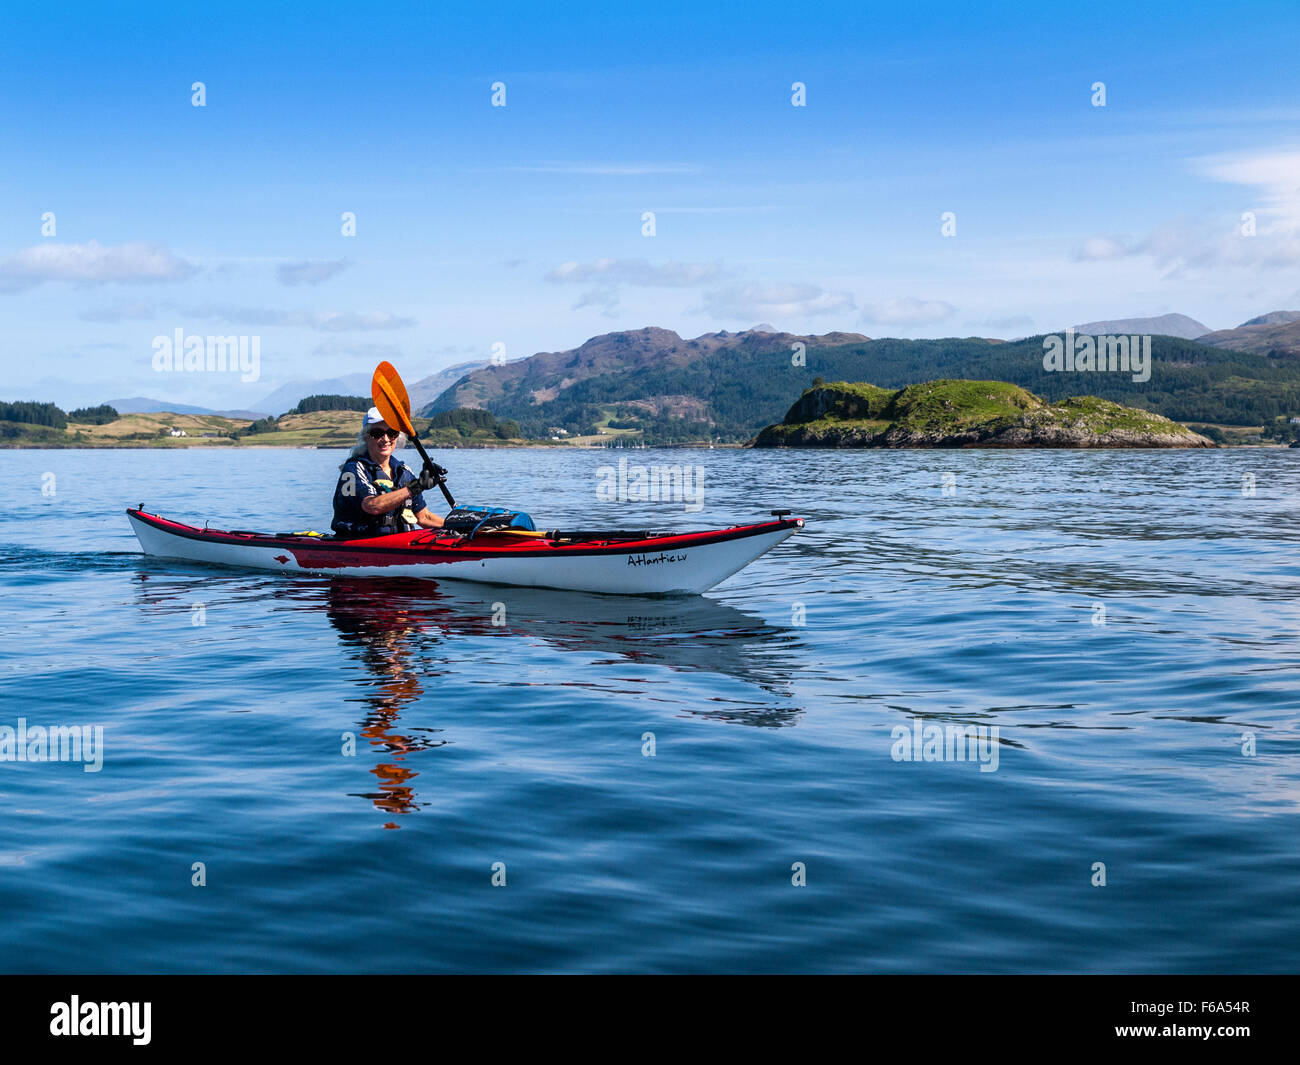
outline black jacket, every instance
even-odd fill
[[[418,491],[411,501],[383,515],[368,515],[362,508],[362,499],[400,489],[416,479],[415,473],[396,457],[390,458],[391,478],[384,474],[382,467],[365,456],[348,460],[342,469],[333,499],[334,518],[331,527],[340,538],[357,538],[409,531],[420,527],[402,517],[405,511],[417,516],[426,504]]]

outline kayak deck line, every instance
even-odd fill
[[[285,571],[346,572],[362,575],[409,575],[615,594],[698,594],[725,579],[803,527],[803,519],[786,518],[720,529],[658,534],[582,531],[580,540],[567,540],[564,533],[522,536],[505,529],[464,536],[424,530],[358,539],[340,540],[302,534],[272,534],[196,527],[148,513],[142,508],[127,508],[127,515],[145,554],[216,564]]]

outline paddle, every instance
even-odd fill
[[[389,362],[385,361],[379,364],[372,379],[372,400],[387,424],[405,434],[414,444],[424,462],[426,468],[433,472],[438,479],[437,484],[450,507],[454,508],[456,504],[445,483],[446,470],[432,462],[419,439],[411,419],[409,396],[399,374]]]

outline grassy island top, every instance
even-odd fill
[[[792,406],[781,424],[764,428],[755,442],[756,446],[915,447],[1003,446],[1018,447],[1159,446],[1210,446],[1209,441],[1161,415],[1090,396],[1073,397],[1051,404],[1025,389],[1007,382],[942,379],[890,390],[862,382],[820,383],[806,390]]]

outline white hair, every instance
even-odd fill
[[[339,470],[343,471],[349,462],[360,457],[369,456],[368,429],[363,426],[354,445],[345,460],[340,465]],[[404,448],[408,442],[405,434],[399,432],[394,445],[394,453]]]

